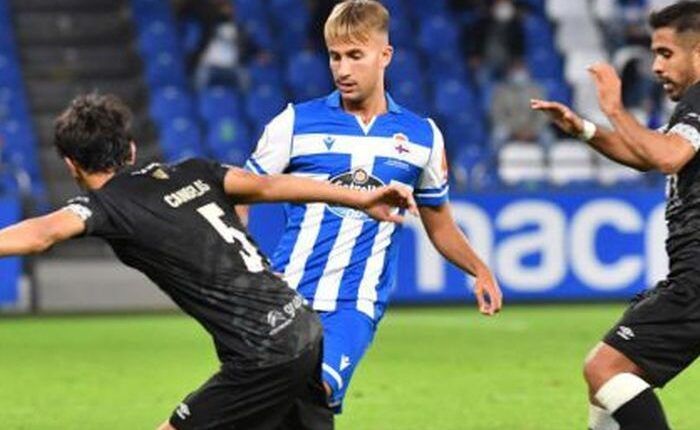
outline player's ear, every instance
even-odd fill
[[[382,65],[384,68],[388,67],[392,59],[393,55],[393,48],[391,45],[387,44],[383,47],[381,56],[382,58]]]
[[[131,165],[135,163],[136,161],[136,154],[137,150],[136,149],[136,145],[134,141],[130,141],[130,155],[128,160],[127,163]]]
[[[69,170],[72,177],[74,178],[78,178],[79,174],[78,169],[76,165],[71,159],[67,157],[63,157],[63,159],[67,166]]]

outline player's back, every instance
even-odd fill
[[[288,360],[300,352],[317,334],[317,322],[302,304],[302,299],[282,281],[268,270],[267,262],[252,241],[233,210],[234,203],[224,192],[223,184],[226,168],[203,160],[193,159],[174,165],[152,164],[141,169],[131,168],[119,173],[100,189],[70,202],[77,211],[84,210],[88,234],[105,238],[122,262],[143,272],[174,300],[183,310],[197,319],[213,336],[221,359],[242,366],[268,364]]]

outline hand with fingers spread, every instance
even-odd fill
[[[546,101],[537,99],[533,99],[531,102],[531,108],[545,113],[549,116],[553,123],[563,131],[574,136],[578,136],[583,132],[584,124],[583,119],[568,107],[560,103],[551,101]]]
[[[587,68],[592,77],[596,87],[598,100],[602,112],[609,116],[623,109],[622,94],[622,83],[613,66],[602,62],[597,62]]]
[[[405,209],[414,215],[418,215],[418,211],[416,203],[410,189],[404,186],[394,185],[390,185],[378,188],[368,193],[363,193],[363,200],[360,205],[360,209],[367,213],[371,217],[379,221],[385,221],[399,223],[403,222],[404,218],[395,208]]]
[[[474,292],[479,310],[483,314],[489,316],[493,316],[501,310],[503,302],[503,298],[502,293],[498,284],[491,272],[487,268],[476,275],[474,286]]]

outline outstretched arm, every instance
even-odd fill
[[[621,82],[613,67],[604,63],[596,63],[588,68],[595,82],[600,107],[615,129],[610,131],[598,127],[594,136],[588,141],[593,148],[612,159],[633,168],[644,171],[654,169],[669,174],[678,172],[694,156],[696,151],[692,144],[682,136],[674,133],[664,134],[648,129],[639,123],[624,107],[622,103]],[[575,136],[580,136],[584,128],[582,119],[567,107],[558,103],[535,100],[531,100],[531,108],[547,112],[555,124],[564,131]]]
[[[43,252],[55,244],[83,233],[85,229],[84,221],[75,214],[65,208],[47,215],[26,220],[0,230],[0,257],[11,255],[22,255]]]
[[[297,203],[320,202],[345,206],[362,210],[372,217],[380,221],[403,222],[403,217],[395,212],[394,208],[408,209],[412,213],[417,214],[416,204],[409,189],[405,187],[392,185],[378,188],[370,192],[362,192],[320,181],[288,175],[278,175],[260,176],[238,168],[231,168],[227,173],[224,180],[224,188],[227,193],[236,199],[238,203],[271,202],[287,201]]]
[[[502,294],[497,282],[490,270],[474,251],[463,233],[456,224],[448,204],[443,204],[437,207],[421,206],[419,210],[422,221],[430,240],[442,256],[458,267],[476,278],[474,291],[480,312],[486,315],[495,315],[502,307]]]

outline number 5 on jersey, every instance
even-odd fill
[[[210,203],[197,209],[197,210],[214,228],[227,243],[234,244],[238,241],[242,247],[240,254],[248,270],[254,273],[260,272],[264,270],[264,266],[263,261],[256,248],[247,238],[245,234],[233,227],[226,224],[222,219],[225,214],[217,203]]]

